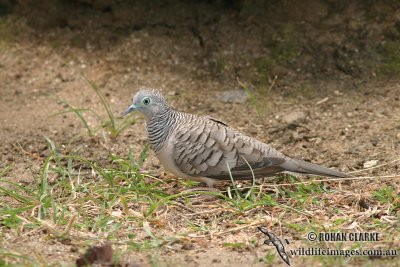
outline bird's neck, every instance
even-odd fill
[[[154,151],[157,152],[162,149],[163,146],[169,135],[174,128],[176,124],[176,119],[178,115],[178,112],[168,107],[166,107],[160,112],[154,115],[151,119],[147,121],[147,126],[146,124],[148,138],[151,146]]]

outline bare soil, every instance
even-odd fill
[[[95,138],[90,138],[75,114],[54,115],[66,108],[63,100],[77,107],[90,108],[105,117],[105,112],[97,97],[82,78],[82,73],[95,82],[111,103],[116,115],[129,106],[131,96],[141,87],[161,88],[171,105],[177,109],[202,115],[211,115],[289,155],[348,172],[362,169],[365,162],[376,159],[380,165],[399,158],[400,144],[400,78],[396,72],[396,63],[385,58],[384,51],[395,57],[384,45],[399,36],[399,10],[391,7],[388,3],[372,7],[369,13],[354,3],[337,7],[322,1],[307,1],[311,9],[285,1],[280,7],[243,5],[213,5],[206,1],[195,4],[185,3],[166,6],[161,4],[148,7],[137,6],[133,16],[128,11],[131,5],[121,1],[114,5],[106,1],[77,1],[76,6],[67,6],[71,13],[60,17],[59,8],[46,14],[42,5],[27,12],[21,3],[11,12],[0,16],[0,170],[9,165],[13,167],[6,177],[27,187],[36,180],[44,159],[50,151],[45,136],[53,141],[60,153],[80,155],[105,166],[110,165],[110,154],[126,157],[131,150],[137,156],[146,141],[143,119],[137,114],[138,121],[113,141],[106,132],[99,131]],[[160,248],[156,253],[162,263],[169,266],[265,266],[259,259],[271,248],[260,245],[251,249],[227,248],[222,243],[246,242],[252,237],[263,238],[253,227],[219,236],[201,238],[188,244],[180,244]],[[40,231],[21,235],[5,230],[0,238],[0,243],[6,248],[30,255],[40,255],[49,263],[71,265],[83,251],[76,245],[47,237]],[[399,179],[385,179],[379,177],[400,174],[399,162],[355,174],[359,176],[374,176],[374,180],[357,180],[333,185],[343,189],[344,195],[352,191],[356,199],[385,185],[393,185],[397,198],[400,193]],[[265,107],[265,116],[259,116],[250,100],[245,103],[226,103],[221,101],[220,92],[241,88],[238,79],[250,87],[261,106]],[[144,266],[150,265],[155,252],[133,252],[128,255],[134,262]],[[152,153],[144,165],[153,173],[163,175],[162,167]],[[170,222],[177,233],[181,230],[179,216],[190,211],[178,208]],[[306,114],[298,121],[289,125],[286,119],[295,112]],[[176,183],[174,192],[186,189],[182,184]],[[193,209],[197,212],[211,208],[199,206]],[[399,226],[397,209],[392,215],[397,216],[394,228]],[[93,126],[98,123],[93,116],[88,120]],[[142,16],[136,15],[147,8],[151,9]],[[392,245],[399,247],[399,235]],[[284,266],[279,258],[273,264]],[[296,259],[298,266],[308,263]],[[189,11],[193,4],[199,12]],[[270,87],[276,74],[274,86]],[[286,13],[281,10],[288,6]]]

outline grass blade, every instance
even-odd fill
[[[95,83],[84,75],[82,75],[84,79],[90,86],[95,92],[99,98],[107,113],[110,120],[112,130],[115,131],[116,128],[115,119],[111,106],[109,102],[102,93]]]

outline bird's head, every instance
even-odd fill
[[[132,100],[132,105],[125,111],[120,115],[124,116],[136,110],[142,113],[145,117],[148,122],[154,115],[156,115],[168,107],[167,103],[165,99],[162,94],[158,91],[153,89],[142,89],[137,92],[134,96]]]

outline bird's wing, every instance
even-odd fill
[[[190,176],[206,177],[216,179],[230,179],[230,173],[234,179],[252,179],[253,175],[256,178],[273,175],[284,170],[280,165],[286,161],[283,155],[264,144],[252,138],[243,135],[230,128],[224,124],[214,119],[207,118],[203,118],[193,123],[183,124],[176,128],[173,137],[173,143],[174,149],[173,156],[176,166],[184,173]],[[271,149],[269,154],[267,149]]]

